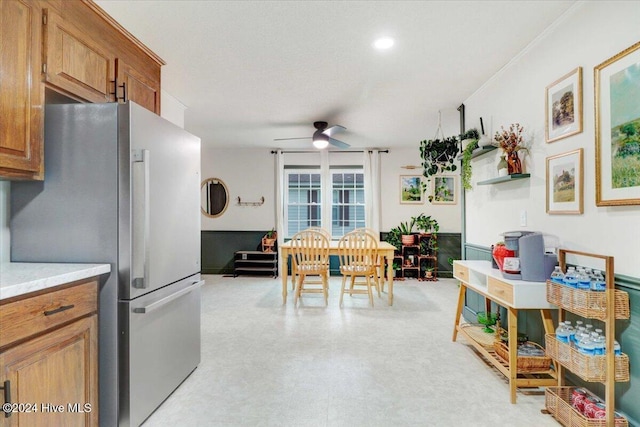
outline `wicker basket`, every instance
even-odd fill
[[[607,309],[606,292],[597,292],[572,288],[567,286],[549,281],[547,281],[547,300],[551,303],[570,311],[582,317],[607,321]],[[618,290],[614,290],[615,319],[628,319],[630,316],[629,297],[627,292]]]
[[[588,427],[606,427],[606,419],[591,419],[586,417],[571,405],[571,396],[575,387],[547,387],[545,391],[545,407],[556,420],[565,426]],[[615,419],[615,427],[628,427],[628,420],[621,416]]]
[[[517,368],[518,372],[542,372],[550,370],[551,358],[546,356],[517,356]],[[507,345],[501,341],[494,341],[494,349],[496,353],[504,362],[509,363],[509,350]],[[544,350],[538,343],[528,341],[527,343]]]
[[[606,356],[591,356],[580,353],[578,350],[560,341],[552,334],[545,335],[546,347],[546,354],[555,360],[558,360],[561,364],[586,381],[595,382],[602,382],[606,381]],[[630,379],[629,366],[629,358],[625,353],[615,357],[615,382],[628,382]]]

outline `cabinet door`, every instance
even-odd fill
[[[42,179],[43,172],[42,161],[42,140],[43,118],[42,112],[43,92],[40,81],[41,53],[41,11],[34,1],[0,1],[0,74],[1,78],[0,87],[0,177],[25,177]]]
[[[66,326],[14,347],[0,354],[0,380],[4,381],[9,380],[11,401],[36,406],[25,406],[30,412],[14,412],[8,417],[0,416],[0,427],[43,426],[98,426],[97,385],[97,316],[93,315],[79,320]]]
[[[116,58],[116,73],[118,85],[118,94],[119,100],[131,100],[157,114],[160,114],[160,82],[154,80],[148,76],[146,76],[136,70],[120,58]]]
[[[107,47],[101,45],[89,37],[68,21],[63,20],[57,13],[50,9],[46,11],[45,40],[46,65],[45,80],[50,84],[62,89],[70,94],[92,102],[108,102],[113,100],[114,84],[114,56]]]

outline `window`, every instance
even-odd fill
[[[323,192],[321,172],[317,169],[285,169],[285,222],[287,229],[284,236],[289,237],[309,227],[322,226],[329,230],[333,238],[338,238],[348,232],[365,226],[364,175],[362,168],[355,168],[347,169],[330,169],[331,176],[330,185],[332,187]],[[322,224],[323,209],[329,209],[325,218],[330,218],[330,224]],[[324,207],[325,200],[323,194],[331,194],[330,198]]]
[[[320,171],[285,170],[286,190],[285,199],[285,222],[287,229],[285,236],[290,237],[300,231],[312,226],[321,226],[321,176]]]
[[[365,226],[364,177],[362,170],[349,169],[347,170],[339,170],[331,169],[332,182],[331,227],[331,233],[333,237],[339,237],[352,230]]]

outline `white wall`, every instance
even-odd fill
[[[230,149],[208,148],[203,145],[202,156],[202,179],[213,177],[221,179],[228,187],[230,194],[230,203],[226,212],[218,218],[208,218],[202,215],[202,230],[267,230],[275,226],[275,157],[267,149]],[[431,215],[439,221],[442,232],[460,232],[461,205],[431,205],[428,201],[420,205],[410,205],[400,204],[400,175],[421,175],[422,169],[407,170],[400,167],[404,165],[420,165],[419,145],[417,141],[414,148],[391,149],[388,154],[381,154],[382,196],[382,231],[386,231],[420,213]],[[319,155],[315,153],[285,155],[287,163],[293,162],[297,164],[319,164]],[[362,154],[338,153],[331,156],[331,163],[353,164],[358,161],[362,163]],[[263,195],[265,199],[264,205],[257,207],[249,207],[237,206],[236,199],[239,195],[243,201],[258,201]],[[460,183],[458,179],[458,192]]]
[[[161,116],[167,120],[173,123],[182,128],[184,128],[184,118],[186,106],[173,96],[164,90],[161,90]]]
[[[468,127],[479,126],[479,117],[492,119],[494,133],[502,124],[506,127],[515,121],[523,124],[533,143],[531,153],[526,158],[526,172],[532,173],[531,179],[488,186],[476,186],[467,193],[467,242],[487,246],[501,240],[499,232],[518,229],[539,230],[559,237],[561,247],[615,256],[615,272],[640,278],[638,266],[640,250],[640,206],[612,207],[595,207],[594,67],[640,40],[640,27],[637,20],[640,15],[640,2],[579,2],[499,73],[469,98],[465,102]],[[584,124],[582,133],[550,144],[545,143],[544,135],[545,113],[545,87],[578,66],[583,67],[583,98]],[[545,209],[545,193],[546,157],[576,149],[584,148],[584,215],[547,215]],[[496,176],[499,149],[473,161],[473,183]],[[527,227],[520,227],[520,215],[524,210],[527,215]]]

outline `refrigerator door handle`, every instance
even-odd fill
[[[178,298],[191,292],[205,283],[204,279],[199,281],[195,282],[190,286],[152,303],[146,306],[133,308],[132,310],[134,313],[143,314],[149,313],[160,308],[165,305]]]
[[[139,162],[143,164],[143,202],[144,206],[143,215],[143,240],[142,244],[143,262],[143,276],[133,278],[132,284],[134,288],[143,289],[148,288],[149,274],[149,249],[150,227],[150,200],[149,191],[150,157],[150,151],[145,149],[138,150],[133,150],[132,156],[134,162]],[[134,253],[133,256],[136,257],[139,255]]]

